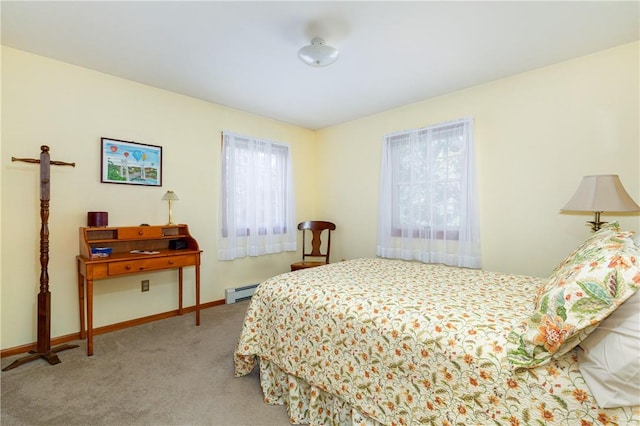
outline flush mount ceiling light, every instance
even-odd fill
[[[339,51],[334,47],[326,45],[322,38],[313,38],[310,45],[302,47],[298,52],[298,56],[305,64],[315,67],[323,67],[332,64],[339,57]]]

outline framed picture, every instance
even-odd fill
[[[162,186],[162,147],[139,143],[107,138],[101,138],[101,183],[110,183],[155,186]]]

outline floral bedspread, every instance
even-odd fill
[[[640,424],[640,407],[609,409],[599,409],[579,371],[575,350],[546,365],[530,370],[514,370],[507,360],[505,346],[508,332],[530,313],[537,289],[544,283],[543,279],[387,259],[358,259],[280,275],[264,282],[258,288],[247,311],[243,328],[234,356],[236,377],[251,373],[258,359],[265,402],[288,405],[291,422],[315,425],[344,424],[399,425],[408,424],[455,425],[575,425]]]

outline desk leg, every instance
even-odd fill
[[[78,260],[78,281],[79,303],[80,327],[80,339],[86,339],[85,324],[85,298],[84,277],[80,272],[80,263]]]
[[[179,315],[183,315],[183,269],[181,266],[179,269],[178,267],[179,281],[179,307],[178,311]]]
[[[93,356],[93,280],[86,279],[86,288],[87,294],[86,298],[87,312],[87,356]]]
[[[200,266],[198,263],[195,267],[195,277],[196,279],[195,286],[196,296],[195,294],[196,300],[196,326],[200,326]]]

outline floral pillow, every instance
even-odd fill
[[[552,271],[550,277],[553,277],[560,269],[565,267],[569,264],[575,262],[575,258],[583,253],[589,256],[589,252],[585,249],[596,242],[601,241],[602,239],[616,235],[621,232],[618,221],[608,223],[602,226],[600,230],[590,235]],[[548,287],[552,284],[549,284],[545,287]]]
[[[633,242],[632,233],[620,231],[616,223],[608,225],[588,238],[553,271],[546,285],[541,288],[536,297],[534,311],[520,327],[510,333],[508,347],[508,356],[511,363],[517,367],[532,368],[546,363],[554,357],[558,357],[571,350],[594,330],[598,324],[635,292],[640,286],[640,250]]]

